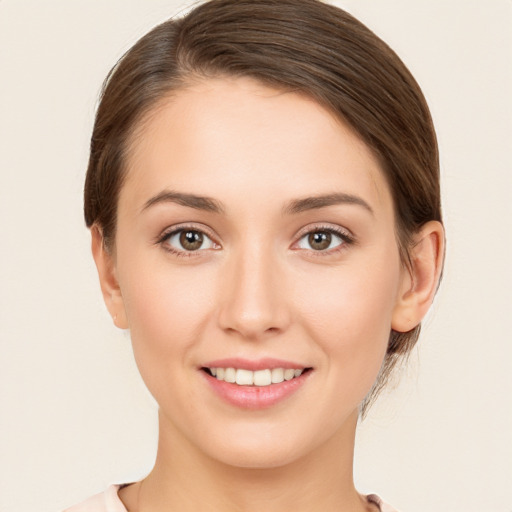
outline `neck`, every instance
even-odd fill
[[[160,432],[157,458],[154,468],[141,487],[126,488],[124,495],[120,494],[129,511],[144,512],[148,510],[159,512],[172,510],[193,511],[201,510],[210,512],[242,510],[248,512],[264,511],[271,512],[292,509],[296,512],[322,511],[351,512],[368,510],[368,506],[354,488],[352,471],[357,410],[341,431],[311,453],[286,465],[267,468],[242,468],[225,464],[202,453],[193,446],[160,416]]]

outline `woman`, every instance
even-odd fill
[[[105,303],[117,327],[130,330],[135,357],[144,381],[159,405],[159,442],[156,463],[150,474],[139,482],[113,487],[69,511],[253,510],[393,511],[375,495],[363,496],[354,487],[352,472],[355,431],[358,419],[384,385],[396,363],[412,349],[439,282],[444,252],[444,236],[441,221],[437,144],[429,112],[418,85],[396,55],[368,29],[345,12],[315,0],[211,0],[180,19],[168,21],[144,36],[123,58],[108,77],[97,114],[85,189],[85,216]]]

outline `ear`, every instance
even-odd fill
[[[440,280],[444,257],[444,230],[442,224],[437,221],[430,221],[424,225],[414,237],[414,241],[410,256],[410,266],[404,269],[404,274],[392,317],[392,329],[399,332],[407,332],[415,328],[425,316],[432,302]]]
[[[101,289],[106,306],[113,319],[115,325],[122,329],[128,329],[128,324],[123,299],[116,274],[115,257],[105,246],[104,240],[100,226],[94,225],[91,229],[91,247],[93,256],[97,269],[99,277]]]

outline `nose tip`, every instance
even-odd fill
[[[247,339],[256,339],[282,331],[286,324],[284,312],[276,303],[276,297],[270,297],[269,291],[263,289],[269,285],[262,282],[255,283],[253,287],[248,283],[238,282],[235,289],[225,301],[220,314],[220,325],[225,332],[236,333]]]
[[[280,327],[276,325],[279,322],[273,320],[270,316],[266,316],[245,310],[232,314],[230,320],[224,322],[224,330],[228,332],[240,334],[244,339],[258,339],[270,334],[280,332]]]
[[[228,333],[237,333],[245,339],[256,340],[283,331],[289,323],[289,315],[282,283],[277,270],[271,262],[256,257],[252,257],[231,267],[231,271],[224,277],[221,289],[222,300],[219,315],[219,326]]]

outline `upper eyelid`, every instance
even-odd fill
[[[299,232],[296,236],[295,240],[290,248],[297,251],[305,251],[312,254],[316,257],[320,257],[322,256],[326,257],[347,248],[349,246],[357,245],[357,240],[354,234],[349,230],[338,225],[326,224],[325,223],[315,226],[307,226],[301,230]],[[323,231],[333,234],[341,240],[341,243],[330,249],[321,250],[307,249],[297,247],[301,240],[312,233]]]
[[[156,240],[158,242],[162,242],[168,238],[172,235],[184,230],[196,231],[200,232],[205,235],[209,238],[216,243],[219,243],[218,238],[213,232],[213,231],[206,226],[201,224],[191,223],[181,223],[174,225],[170,226],[161,231]]]
[[[327,231],[341,236],[345,235],[347,237],[351,239],[355,239],[355,235],[348,229],[341,226],[327,223],[320,223],[318,224],[305,226],[298,231],[296,235],[295,235],[297,240],[308,234],[319,231]]]
[[[189,223],[185,222],[170,226],[161,231],[161,232],[156,239],[156,243],[161,243],[167,239],[172,235],[187,229],[201,232],[209,238],[215,243],[220,246],[219,237],[206,225],[199,223]],[[316,224],[305,226],[298,231],[295,235],[293,245],[294,245],[305,236],[311,233],[319,231],[328,231],[338,236],[347,238],[354,242],[356,239],[355,235],[348,229],[344,227],[327,223],[320,223]]]

